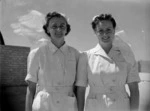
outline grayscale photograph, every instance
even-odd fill
[[[150,111],[150,0],[0,0],[0,111]]]

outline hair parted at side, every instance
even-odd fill
[[[94,16],[91,24],[94,31],[95,31],[96,26],[100,21],[107,20],[111,22],[112,22],[113,28],[116,28],[116,22],[114,18],[113,18],[111,14],[99,14],[101,15]]]
[[[64,14],[56,12],[56,11],[53,12],[52,13],[50,12],[48,13],[45,18],[46,23],[43,25],[43,28],[45,32],[48,36],[51,36],[49,32],[48,33],[47,28],[51,19],[55,17],[63,17],[66,21],[67,27],[67,31],[65,35],[67,35],[71,30],[71,28],[70,23],[69,25],[66,17]]]

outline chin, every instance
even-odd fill
[[[112,42],[103,42],[103,45],[107,46],[112,45]]]
[[[110,44],[112,42],[109,40],[105,41],[101,41],[106,44]]]
[[[61,38],[65,37],[61,35],[59,36],[54,36],[57,38]]]

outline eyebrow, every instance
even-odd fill
[[[52,25],[57,25],[57,23],[52,23]],[[61,23],[60,25],[65,25],[65,23]]]

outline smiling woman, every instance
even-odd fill
[[[92,27],[94,31],[98,38],[99,42],[99,43],[101,46],[106,52],[107,53],[108,53],[110,49],[112,46],[112,45],[115,35],[116,22],[115,21],[111,16],[112,15],[107,14],[109,15],[105,14],[106,15],[102,14],[101,16],[96,16],[92,23]]]
[[[45,32],[51,39],[52,43],[56,45],[59,49],[61,45],[64,44],[64,36],[65,36],[69,33],[71,29],[69,24],[68,23],[66,18],[64,18],[66,17],[62,15],[57,13],[58,12],[53,12],[55,13],[50,14],[52,13],[47,14],[46,21],[47,22],[43,27],[45,31]]]
[[[25,79],[28,84],[27,90],[26,101],[26,111],[77,111],[77,106],[76,97],[74,93],[74,85],[76,74],[76,68],[78,61],[79,56],[79,52],[75,49],[74,48],[67,45],[64,38],[70,31],[70,26],[68,23],[67,19],[63,14],[56,12],[51,12],[53,13],[48,13],[45,18],[46,18],[46,23],[43,27],[44,30],[48,39],[39,47],[32,50],[31,51],[28,57],[28,64],[27,75]]]
[[[119,46],[113,44],[114,38],[115,40],[115,35],[116,23],[114,18],[109,14],[101,14],[93,18],[92,25],[92,27],[98,39],[98,44],[94,48],[87,51],[83,52],[79,59],[77,74],[77,78],[76,82],[77,88],[77,93],[78,107],[79,111],[83,111],[84,107],[85,88],[89,85],[90,88],[89,93],[86,100],[85,107],[85,111],[107,111],[111,110],[116,111],[137,111],[139,106],[139,97],[138,82],[140,82],[140,79],[138,73],[138,68],[133,54],[132,51],[127,51],[130,52],[128,56],[124,56],[124,53],[122,53],[124,49],[119,47]],[[130,98],[128,95],[125,89],[125,84],[128,84],[130,91]]]

